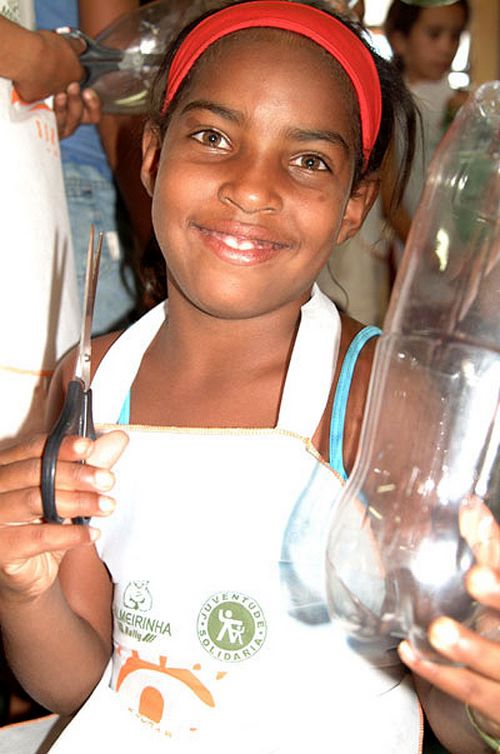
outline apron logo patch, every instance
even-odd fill
[[[114,608],[115,617],[121,632],[142,642],[152,642],[159,636],[171,636],[171,623],[153,615],[148,615],[153,607],[153,599],[147,581],[130,581],[124,591],[121,606]]]
[[[211,596],[202,607],[198,616],[197,627],[198,637],[203,648],[216,659],[226,662],[240,662],[251,658],[262,646],[266,638],[267,628],[265,617],[261,607],[254,599],[242,593],[236,592],[220,592]]]

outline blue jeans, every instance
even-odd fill
[[[83,301],[90,224],[95,224],[96,233],[105,232],[98,280],[93,323],[93,333],[98,334],[110,331],[128,318],[134,308],[135,300],[135,286],[132,270],[124,264],[123,253],[117,232],[117,198],[115,186],[112,181],[108,181],[97,169],[91,166],[71,162],[63,164],[64,181],[69,213],[79,291]]]

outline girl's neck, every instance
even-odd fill
[[[166,426],[271,427],[276,425],[282,391],[300,319],[300,303],[295,302],[263,316],[240,320],[215,318],[199,311],[174,294],[170,297],[168,322],[162,327],[146,352],[132,389],[132,422]]]
[[[167,326],[160,331],[157,345],[158,351],[162,353],[162,359],[183,368],[209,372],[216,363],[219,372],[222,363],[229,372],[246,366],[264,364],[278,360],[287,360],[295,338],[300,316],[301,302],[293,302],[277,310],[254,317],[242,319],[219,318],[198,310],[175,293],[169,300],[169,313]]]

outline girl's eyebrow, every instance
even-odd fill
[[[337,131],[318,129],[295,128],[287,131],[288,138],[301,142],[320,141],[325,141],[334,145],[342,147],[346,154],[350,154],[350,149],[348,144],[342,135]],[[209,100],[198,99],[187,103],[181,110],[182,115],[194,110],[201,109],[207,110],[239,125],[243,123],[244,119],[243,115],[237,111],[226,107]]]
[[[348,144],[342,135],[338,131],[309,129],[292,129],[287,133],[292,139],[303,142],[316,141],[325,141],[337,146],[341,146],[348,156],[350,153],[350,149]]]
[[[200,99],[189,102],[182,108],[181,115],[197,109],[202,109],[207,110],[237,124],[241,124],[243,121],[243,116],[236,111],[208,100],[204,100]]]

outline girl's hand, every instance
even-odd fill
[[[59,137],[61,139],[69,137],[81,124],[96,124],[100,121],[101,115],[101,103],[99,97],[93,89],[89,88],[81,89],[79,83],[73,82],[68,86],[66,90],[55,95],[53,108],[55,113]]]
[[[442,665],[418,658],[408,642],[403,642],[399,649],[402,660],[416,673],[446,693],[468,705],[481,729],[494,738],[500,738],[500,528],[489,509],[478,499],[472,499],[463,505],[460,516],[460,531],[474,552],[476,563],[466,576],[466,587],[473,598],[484,607],[476,623],[476,633],[448,617],[440,617],[431,624],[428,633],[431,644],[447,659],[462,666]]]
[[[88,526],[48,524],[43,522],[40,485],[41,459],[46,437],[41,436],[0,452],[0,601],[31,601],[48,589],[57,577],[60,562],[67,550],[82,544],[91,544],[98,536],[98,530]],[[95,441],[79,437],[66,437],[61,446],[56,474],[56,502],[59,515],[69,519],[78,516],[105,516],[114,510],[114,500],[108,495],[114,484],[114,477],[110,469],[122,453],[128,441],[127,435],[121,431],[113,431],[100,437]]]

